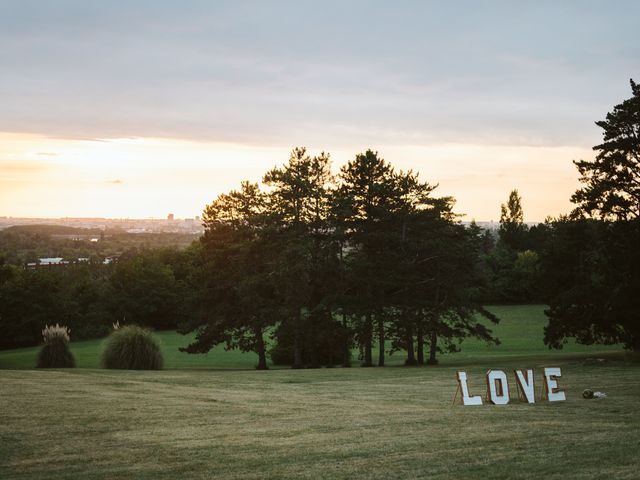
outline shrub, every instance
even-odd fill
[[[36,368],[71,368],[75,367],[75,359],[69,347],[70,336],[69,335],[70,331],[67,327],[57,325],[53,326],[45,326],[42,333],[45,343],[38,354]]]
[[[104,368],[113,369],[156,370],[162,369],[163,365],[163,356],[158,342],[151,332],[138,326],[132,325],[118,328],[113,331],[106,341],[105,347],[102,354],[102,364]]]

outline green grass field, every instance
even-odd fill
[[[462,353],[442,357],[440,366],[298,370],[280,369],[263,372],[253,370],[255,356],[217,350],[206,356],[191,356],[173,351],[186,340],[172,333],[161,333],[168,370],[157,372],[96,370],[101,342],[78,342],[73,346],[80,368],[69,370],[25,370],[34,364],[35,349],[0,352],[0,441],[0,478],[48,479],[315,478],[637,478],[640,467],[640,365],[628,362],[619,347],[589,347],[570,345],[559,353],[542,346],[541,329],[545,323],[540,306],[493,307],[504,322],[495,330],[504,344],[490,348],[476,342],[465,342]],[[566,403],[511,404],[506,406],[463,407],[451,404],[456,389],[455,370],[466,369],[474,393],[483,393],[484,373],[489,367],[506,369],[534,367],[539,386],[539,366],[563,366],[561,385],[567,392]],[[607,392],[606,400],[582,400],[581,391],[588,387]],[[392,357],[398,365],[403,361],[402,354]],[[517,395],[511,380],[512,399]]]
[[[583,354],[602,355],[620,352],[620,346],[586,346],[570,343],[561,350],[550,350],[543,343],[543,329],[547,322],[544,312],[545,305],[519,305],[517,306],[494,306],[488,308],[503,320],[499,324],[490,326],[503,343],[498,346],[489,346],[477,340],[468,339],[463,342],[461,352],[440,356],[440,361],[445,364],[458,364],[481,358],[499,358],[503,359],[534,355],[544,355],[555,358],[565,358],[569,355]],[[257,354],[234,351],[226,351],[223,346],[218,346],[207,354],[192,355],[180,352],[178,348],[189,343],[193,335],[183,336],[173,332],[162,331],[155,333],[162,343],[166,369],[252,369],[257,363]],[[100,368],[100,356],[103,340],[72,342],[71,347],[79,368]],[[0,351],[0,369],[32,369],[35,365],[38,347]],[[388,365],[401,365],[404,361],[405,352],[399,352],[388,358]],[[357,354],[354,350],[354,365],[358,365]]]

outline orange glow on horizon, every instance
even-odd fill
[[[237,187],[241,180],[258,181],[268,169],[287,160],[292,146],[264,147],[225,143],[209,143],[175,139],[135,138],[84,140],[54,138],[38,135],[15,133],[0,133],[0,216],[29,217],[58,217],[163,218],[171,211],[178,217],[192,217],[200,214],[205,205],[219,194]],[[548,147],[448,144],[440,145],[371,146],[397,168],[419,171],[423,180],[439,184],[436,195],[453,195],[457,200],[456,211],[465,214],[464,220],[498,221],[500,206],[513,188],[518,188],[522,196],[526,221],[542,221],[546,216],[569,212],[571,208],[569,198],[578,186],[578,174],[570,160],[592,157],[591,149],[579,147]],[[335,170],[369,146],[357,146],[332,150],[329,145],[309,146],[310,153],[315,154],[323,150],[331,153]]]

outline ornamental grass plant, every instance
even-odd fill
[[[36,368],[73,368],[76,366],[74,356],[69,347],[70,337],[70,328],[57,324],[54,326],[46,326],[42,331],[43,338],[45,343],[40,350],[37,357]]]
[[[109,369],[154,370],[160,370],[163,366],[163,355],[158,341],[152,333],[148,330],[135,325],[130,325],[115,329],[107,339],[105,345],[102,355],[101,362],[103,367]]]

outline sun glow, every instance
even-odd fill
[[[266,170],[287,160],[291,146],[265,147],[226,143],[214,143],[158,138],[70,139],[27,134],[0,133],[0,215],[34,217],[100,217],[161,218],[171,211],[178,217],[192,217],[200,214],[204,206],[219,194],[237,186],[241,180],[259,181]],[[570,210],[569,198],[577,185],[577,174],[570,160],[593,155],[588,149],[569,147],[539,147],[449,144],[432,146],[410,145],[371,146],[398,168],[420,171],[422,180],[440,184],[436,194],[454,196],[457,200],[456,211],[464,213],[466,219],[497,220],[500,206],[512,188],[518,188],[523,196],[526,220],[535,221]],[[369,146],[364,145],[332,150],[329,145],[309,146],[311,154],[324,150],[331,153],[335,169]]]

